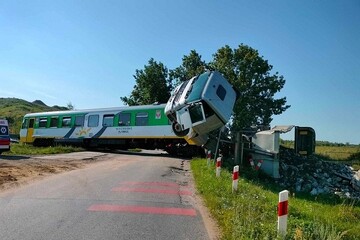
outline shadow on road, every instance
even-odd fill
[[[31,157],[27,156],[13,155],[0,155],[0,160],[23,160],[28,159]]]
[[[192,158],[188,158],[183,156],[173,156],[163,151],[155,150],[143,150],[140,152],[124,150],[113,150],[99,149],[97,150],[92,150],[95,152],[99,152],[117,154],[129,155],[144,156],[150,156],[154,157],[154,156],[158,157],[162,157],[178,159],[185,160],[189,160]]]

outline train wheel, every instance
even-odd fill
[[[182,131],[181,127],[179,123],[173,123],[172,126],[172,128],[176,136],[177,135],[179,137],[183,137],[185,136],[189,133],[189,129],[183,130]]]

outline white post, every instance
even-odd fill
[[[239,167],[237,164],[235,167],[234,165],[233,172],[233,177],[232,188],[232,192],[238,191],[237,190],[238,185],[239,171]]]
[[[255,167],[254,161],[252,155],[249,156],[249,161],[252,168],[254,169]]]
[[[216,161],[216,177],[220,177],[221,167],[221,157],[218,157]]]
[[[277,225],[278,234],[283,237],[286,236],[287,226],[288,208],[288,199],[289,191],[285,190],[279,193],[278,214],[278,227]]]

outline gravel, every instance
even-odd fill
[[[294,153],[292,149],[282,148],[280,150],[280,177],[277,181],[279,185],[295,192],[307,192],[312,195],[327,194],[334,194],[343,198],[347,198],[360,200],[360,170],[355,172],[352,167],[345,164],[326,161],[314,155],[307,157],[300,156]]]

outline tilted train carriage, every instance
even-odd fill
[[[75,145],[90,148],[104,147],[118,149],[140,148],[147,149],[163,149],[173,154],[179,154],[179,151],[185,152],[189,155],[200,151],[198,146],[189,145],[184,138],[176,136],[173,131],[170,123],[164,112],[165,104],[158,105],[131,106],[97,109],[62,111],[35,113],[26,114],[23,119],[22,127],[20,131],[20,141],[24,143],[29,143],[38,146],[49,146],[55,144]]]

